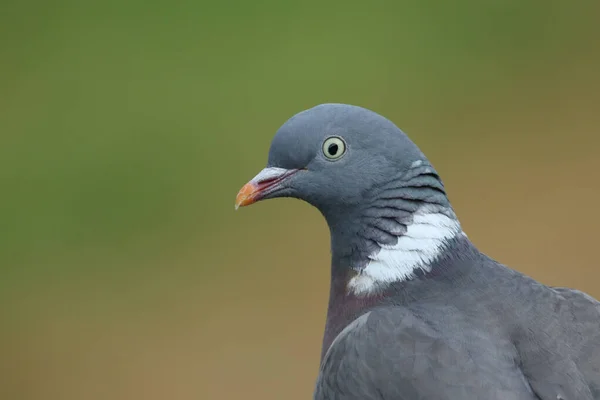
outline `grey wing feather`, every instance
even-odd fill
[[[600,303],[582,292],[565,288],[550,288],[550,297],[545,299],[554,309],[552,315],[540,316],[546,320],[541,330],[531,331],[523,329],[513,337],[519,354],[523,371],[534,392],[542,400],[562,399],[567,400],[600,400]]]
[[[571,331],[569,335],[569,343],[573,353],[572,358],[585,378],[591,391],[592,398],[596,400],[600,400],[600,302],[587,294],[578,290],[560,287],[554,287],[553,290],[562,297],[569,306],[569,313],[570,319],[567,324]]]
[[[315,392],[315,400],[413,400],[420,399],[443,400],[447,399],[538,400],[515,361],[516,351],[509,341],[499,342],[461,323],[461,318],[456,318],[456,325],[436,326],[434,317],[427,321],[403,307],[390,307],[371,311],[356,320],[338,336],[328,351],[323,361]]]

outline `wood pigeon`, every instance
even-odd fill
[[[600,400],[600,303],[581,291],[546,286],[486,256],[474,246],[463,231],[436,170],[416,145],[390,120],[362,107],[340,104],[322,104],[294,115],[278,130],[271,144],[267,166],[239,191],[235,208],[266,199],[292,197],[304,200],[318,209],[327,221],[331,237],[331,286],[319,373],[314,393],[314,400]]]

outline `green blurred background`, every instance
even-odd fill
[[[484,252],[548,284],[576,287],[600,298],[600,273],[596,253],[600,218],[599,159],[600,95],[600,3],[596,1],[365,1],[325,2],[156,0],[152,1],[2,0],[0,14],[0,400],[183,399],[310,399],[318,366],[327,297],[329,272],[328,228],[316,210],[296,200],[268,201],[234,213],[233,202],[238,189],[264,166],[270,141],[277,128],[294,113],[326,101],[364,105],[392,119],[418,143],[441,173],[466,233]]]

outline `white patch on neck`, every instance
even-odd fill
[[[397,244],[393,246],[382,245],[379,251],[370,255],[370,263],[348,282],[348,290],[357,295],[371,294],[394,282],[399,282],[414,278],[417,268],[427,272],[431,271],[431,263],[439,256],[447,242],[462,232],[461,226],[457,219],[451,218],[444,214],[432,211],[430,207],[424,206],[415,212],[412,223],[407,226],[407,232],[398,238]]]

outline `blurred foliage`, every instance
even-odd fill
[[[327,231],[319,216],[307,206],[283,201],[233,213],[233,201],[238,188],[264,165],[270,140],[279,125],[296,112],[325,101],[363,105],[391,118],[416,141],[439,167],[471,236],[508,262],[531,261],[530,273],[549,280],[572,277],[565,283],[597,285],[561,270],[561,261],[592,261],[591,253],[578,248],[588,240],[571,236],[595,231],[597,218],[586,213],[570,219],[566,214],[597,205],[598,138],[600,3],[593,1],[417,1],[335,2],[227,1],[30,1],[4,0],[0,6],[0,293],[0,324],[7,328],[0,386],[0,399],[155,398],[213,398],[297,398],[284,393],[294,386],[300,399],[310,395],[318,357],[327,286]],[[556,232],[562,241],[546,259],[555,269],[537,267],[536,260],[552,240],[534,242],[541,232]],[[229,379],[245,381],[240,387],[226,387]],[[292,361],[296,369],[281,370],[281,363]],[[513,236],[514,224],[520,221],[520,231]]]

